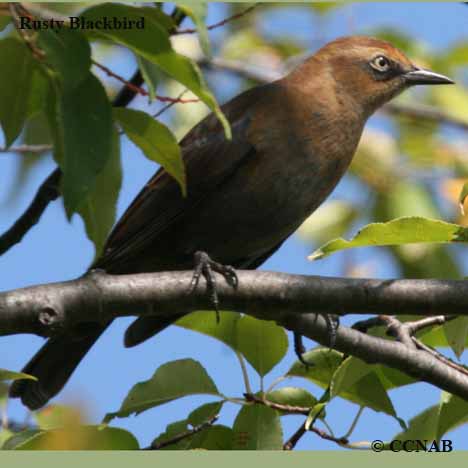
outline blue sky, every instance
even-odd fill
[[[228,348],[212,339],[174,327],[142,345],[132,349],[124,349],[122,345],[123,332],[131,319],[121,319],[114,323],[84,360],[65,389],[55,401],[81,404],[87,408],[92,420],[98,422],[106,412],[116,410],[132,385],[139,381],[148,379],[159,365],[171,360],[190,357],[201,362],[223,392],[234,397],[244,392],[237,359]],[[271,36],[293,34],[312,51],[325,42],[339,36],[351,34],[368,34],[379,27],[395,27],[440,51],[461,39],[468,40],[468,8],[456,3],[392,3],[380,2],[351,4],[320,20],[296,7],[268,12],[259,20],[262,31]],[[2,256],[0,263],[1,291],[31,285],[75,278],[85,271],[93,256],[93,248],[84,235],[82,222],[75,217],[71,223],[66,222],[61,201],[50,205],[39,223],[21,243]],[[4,204],[8,192],[19,188],[10,186],[17,166],[16,156],[4,153],[0,158],[0,231],[7,229],[28,204],[34,191],[54,166],[49,157],[34,168],[14,203]],[[143,445],[147,444],[171,422],[185,418],[189,412],[201,403],[213,399],[201,397],[191,397],[162,406],[138,416],[116,421],[115,425],[127,428],[137,435]],[[338,274],[340,267],[339,255],[312,265],[305,257],[313,249],[293,236],[261,268],[284,272],[329,275]],[[118,207],[120,215],[155,169],[154,165],[139,155],[137,149],[124,138],[122,146],[124,161],[124,183]],[[390,393],[398,414],[407,420],[427,406],[438,402],[440,391],[424,383]],[[39,337],[29,336],[0,337],[1,367],[16,370],[20,369],[43,341]],[[389,439],[399,431],[399,425],[387,416],[366,410],[353,436],[353,440]],[[338,399],[328,407],[328,419],[336,434],[345,433],[358,407]],[[360,186],[347,176],[331,197],[360,199]],[[377,277],[392,277],[397,272],[387,254],[379,254]],[[303,438],[298,449],[327,449],[336,447],[312,435]],[[450,434],[455,448],[467,448],[468,428],[464,427]],[[214,87],[222,101],[239,92],[235,80],[226,84],[223,78],[223,88]],[[224,18],[225,9],[223,4],[211,4],[209,10],[208,24]],[[266,378],[267,383],[288,369],[294,356],[289,352],[288,357]],[[130,76],[134,66],[132,60],[122,59],[114,69],[125,76]],[[293,415],[283,419],[285,433],[289,434],[296,429],[301,419]],[[238,408],[232,405],[224,405],[221,422],[231,422]],[[9,408],[10,417],[21,420],[25,413],[17,402],[11,402]],[[304,385],[316,395],[321,395],[318,388],[298,380],[290,384]],[[356,254],[370,259],[376,253],[362,250]],[[222,37],[223,31],[217,30],[212,36],[214,40]],[[379,126],[379,119],[371,119],[368,125]],[[251,372],[252,382],[258,385],[255,374]]]

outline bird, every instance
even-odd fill
[[[379,108],[403,91],[415,85],[441,85],[454,83],[449,77],[415,66],[404,53],[386,41],[366,36],[348,36],[331,41],[281,79],[248,89],[220,107],[230,123],[233,138],[227,139],[219,119],[212,113],[196,124],[180,142],[187,177],[186,196],[182,194],[177,182],[161,167],[139,193],[110,233],[102,254],[91,267],[114,275],[193,269],[195,264],[194,287],[201,275],[205,276],[216,300],[213,271],[218,271],[235,287],[235,269],[255,269],[273,254],[282,244],[324,201],[344,175],[354,155],[367,120]],[[80,325],[79,329],[67,330],[51,337],[24,368],[22,372],[35,376],[37,380],[18,380],[10,387],[10,397],[19,398],[29,409],[38,409],[59,393],[87,352],[111,322]],[[124,341],[126,347],[135,346],[156,334],[190,311],[182,311],[169,317],[147,316],[137,318],[126,331]]]

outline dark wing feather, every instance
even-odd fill
[[[222,184],[235,173],[238,168],[255,153],[255,149],[246,136],[252,116],[244,112],[246,108],[253,109],[253,103],[262,93],[256,88],[243,93],[222,108],[231,124],[233,137],[231,141],[226,139],[222,128],[215,116],[211,114],[196,126],[181,142],[182,153],[187,173],[187,196],[183,198],[180,188],[173,178],[162,168],[154,175],[129,207],[110,235],[102,256],[92,267],[101,268],[112,273],[132,273],[124,268],[130,255],[134,258],[151,246],[164,231]]]

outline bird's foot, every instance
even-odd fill
[[[238,284],[238,279],[235,270],[232,266],[222,264],[212,260],[206,252],[198,251],[194,254],[195,266],[194,271],[190,285],[190,294],[196,289],[202,275],[205,279],[207,284],[207,291],[215,310],[217,323],[219,323],[219,300],[217,291],[215,275],[213,275],[213,272],[217,272],[223,276],[227,283],[235,289]]]
[[[303,336],[299,333],[295,332],[293,333],[294,339],[294,350],[297,357],[300,362],[305,366],[306,370],[312,365],[304,359],[304,355],[306,351],[306,350],[303,344],[302,337]]]
[[[339,326],[339,316],[335,315],[323,314],[327,324],[328,342],[328,346],[330,350],[333,350],[336,342],[337,331]],[[305,366],[307,370],[312,364],[308,362],[304,359],[304,355],[306,351],[302,341],[302,336],[300,333],[294,332],[294,350],[297,357],[300,362]]]
[[[337,331],[340,323],[338,315],[326,314],[324,316],[327,326],[328,337],[329,341],[328,346],[330,350],[334,349],[335,343],[336,343]]]

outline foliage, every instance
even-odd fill
[[[144,31],[39,31],[32,37],[33,48],[12,28],[6,28],[13,21],[7,16],[0,16],[0,63],[0,122],[6,146],[43,143],[52,145],[54,158],[64,174],[61,189],[66,216],[80,215],[98,256],[114,223],[122,178],[120,136],[124,132],[146,158],[163,166],[186,192],[186,174],[175,134],[181,134],[182,122],[187,116],[186,103],[172,110],[173,126],[163,117],[153,118],[148,109],[111,108],[112,77],[97,73],[95,51],[127,49],[135,58],[146,84],[145,98],[153,102],[163,95],[186,89],[218,117],[228,138],[231,130],[211,90],[216,79],[207,84],[196,62],[213,55],[249,66],[277,67],[284,62],[289,66],[309,48],[298,37],[270,34],[257,25],[263,15],[283,15],[286,5],[267,4],[227,24],[223,43],[210,43],[206,21],[207,3],[176,2],[196,26],[200,52],[193,54],[193,41],[184,55],[171,39],[174,21],[165,10],[152,6],[137,7],[115,3],[98,4],[77,12],[84,18],[123,16],[133,20],[143,15],[147,25]],[[387,416],[400,427],[393,439],[439,439],[468,420],[468,403],[443,392],[439,402],[407,420],[393,404],[390,391],[419,383],[415,379],[383,365],[372,365],[334,350],[316,347],[304,354],[308,367],[297,361],[278,377],[272,377],[285,362],[289,345],[286,331],[275,324],[225,310],[218,325],[212,311],[198,311],[179,320],[177,326],[222,342],[239,361],[238,378],[244,381],[245,395],[232,395],[210,376],[203,364],[190,358],[171,361],[160,366],[149,379],[134,385],[118,409],[103,408],[108,412],[100,426],[88,423],[79,409],[53,405],[35,413],[34,423],[20,427],[1,425],[0,445],[4,450],[49,449],[140,449],[140,444],[130,432],[111,424],[181,399],[204,394],[210,399],[179,421],[171,421],[151,445],[168,449],[229,449],[281,450],[287,438],[283,431],[284,418],[300,413],[310,430],[327,423],[327,410],[337,399]],[[466,136],[461,129],[468,121],[468,90],[464,86],[431,89],[416,98],[419,104],[436,106],[459,130],[448,130],[442,119],[419,119],[403,114],[382,114],[386,131],[372,127],[364,133],[347,182],[358,185],[362,198],[348,200],[342,192],[321,207],[299,230],[301,239],[315,248],[313,259],[333,255],[344,260],[343,275],[374,274],[373,253],[352,256],[355,247],[379,247],[402,277],[463,278],[459,243],[467,241],[466,199],[468,166]],[[468,42],[459,43],[441,51],[430,50],[405,32],[383,28],[373,34],[391,40],[426,67],[461,78],[468,67]],[[468,341],[468,319],[460,318],[418,333],[418,338],[426,345],[439,348],[451,347],[459,359]],[[293,6],[319,22],[342,12],[343,4],[310,4]],[[33,377],[0,369],[0,408],[6,406],[7,381]],[[23,177],[46,153],[20,155]],[[238,408],[232,424],[219,424],[217,419],[229,404]],[[405,106],[417,101],[406,94],[397,101]],[[238,90],[253,83],[249,78],[239,78]],[[228,7],[231,14],[241,13],[242,4]],[[194,105],[189,116],[198,120],[201,116]],[[368,332],[383,337],[384,331],[376,327]],[[23,178],[16,183],[21,191]]]

